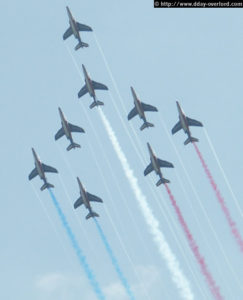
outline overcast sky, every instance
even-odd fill
[[[183,233],[164,187],[155,187],[158,178],[153,173],[144,178],[143,171],[150,161],[146,143],[150,143],[158,157],[173,163],[176,169],[163,169],[163,175],[171,181],[170,187],[190,229],[211,272],[225,299],[242,300],[242,285],[243,277],[242,254],[231,233],[216,198],[206,177],[192,145],[183,146],[186,136],[181,130],[172,138],[200,199],[195,196],[176,154],[163,126],[164,121],[169,131],[179,119],[175,101],[178,100],[189,117],[201,121],[210,137],[242,211],[242,197],[243,150],[242,127],[243,96],[242,89],[243,64],[242,51],[242,10],[235,9],[154,9],[151,1],[69,1],[68,5],[77,21],[92,27],[95,33],[81,33],[82,40],[90,45],[86,48],[74,51],[77,42],[73,36],[64,42],[61,37],[68,27],[65,1],[12,1],[1,2],[0,16],[2,25],[0,62],[1,68],[1,145],[0,149],[1,165],[1,202],[0,235],[2,239],[0,250],[0,261],[1,299],[56,300],[97,299],[75,255],[47,191],[40,192],[41,181],[37,177],[30,183],[27,176],[35,166],[30,147],[34,147],[43,162],[58,169],[59,175],[47,174],[48,181],[55,185],[54,192],[102,289],[108,300],[128,300],[101,241],[92,219],[84,220],[87,213],[84,207],[78,208],[76,217],[72,206],[80,194],[75,176],[79,176],[87,190],[103,199],[104,204],[94,203],[93,208],[100,216],[99,221],[136,298],[156,300],[165,299],[181,299],[165,262],[161,257],[151,235],[96,109],[90,110],[91,98],[87,95],[78,100],[77,94],[83,85],[81,65],[85,65],[92,79],[107,85],[110,91],[97,91],[97,98],[105,103],[103,110],[114,130],[131,167],[170,247],[180,263],[180,267],[190,282],[195,299],[213,299]],[[191,134],[200,140],[198,144],[241,234],[243,235],[242,217],[220,171],[209,145],[203,129],[194,127]],[[68,143],[65,137],[55,142],[54,136],[61,126],[57,107],[61,107],[68,121],[85,129],[85,134],[73,133],[74,141],[81,144],[81,149],[66,151]],[[139,131],[142,121],[137,117],[128,122],[127,115],[134,106],[130,86],[134,87],[141,101],[156,106],[160,112],[147,112],[147,118],[155,127]],[[105,56],[107,65],[101,55],[100,46]]]

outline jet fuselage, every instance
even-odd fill
[[[45,182],[46,178],[45,180],[45,175],[43,170],[41,162],[36,153],[34,149],[32,147],[32,151],[34,158],[35,166],[37,170],[38,174],[42,180],[43,179]]]
[[[75,38],[80,39],[80,37],[76,22],[71,13],[70,9],[67,7],[66,7],[69,19],[69,23],[71,28],[72,28],[72,31],[75,37]]]
[[[86,191],[83,186],[78,177],[77,179],[79,184],[80,190],[80,194],[82,198],[84,205],[89,211],[91,211],[91,207],[89,202],[88,199],[86,192]]]
[[[65,134],[67,138],[71,141],[72,141],[72,138],[71,131],[70,131],[68,123],[61,109],[59,108],[58,108],[61,119],[62,126]]]
[[[133,88],[131,87],[132,94],[134,99],[134,104],[138,113],[140,118],[143,119],[144,122],[146,122],[146,120],[143,108],[142,109],[141,103],[136,94]]]
[[[187,122],[186,117],[181,108],[178,102],[178,101],[176,102],[179,114],[179,119],[181,123],[182,129],[183,129],[185,133],[187,133],[190,138],[191,135],[190,130],[188,125]]]
[[[157,158],[155,154],[154,154],[152,149],[150,145],[149,144],[148,142],[147,145],[149,150],[151,163],[152,163],[153,168],[156,173],[157,174],[161,176],[162,178],[162,175],[159,164],[157,160]]]
[[[92,82],[88,75],[88,74],[83,64],[82,66],[85,79],[85,82],[89,93],[91,97],[93,97],[95,101],[95,92],[93,87]]]

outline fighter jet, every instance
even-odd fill
[[[142,130],[147,127],[153,127],[155,126],[151,123],[147,122],[144,112],[145,111],[157,111],[159,110],[155,107],[151,105],[146,104],[140,101],[137,96],[133,88],[134,87],[131,87],[131,91],[133,96],[134,102],[135,107],[132,109],[128,115],[128,120],[129,120],[138,114],[140,118],[144,121],[143,125],[140,128],[140,130]]]
[[[50,166],[48,166],[41,162],[36,153],[34,149],[32,147],[32,152],[34,157],[35,165],[35,167],[30,174],[28,178],[30,180],[39,175],[42,180],[44,181],[44,185],[40,188],[41,190],[42,191],[47,188],[52,188],[55,186],[49,183],[48,184],[45,174],[47,172],[58,173],[58,171],[54,168]]]
[[[90,108],[91,109],[96,106],[100,105],[104,105],[104,103],[100,101],[99,102],[96,98],[95,90],[108,90],[108,87],[103,84],[91,80],[86,70],[84,65],[82,65],[84,75],[85,79],[85,84],[79,92],[78,95],[79,99],[81,97],[87,93],[94,99],[94,102],[89,106]]]
[[[86,25],[76,22],[71,13],[69,8],[67,7],[66,7],[68,15],[70,27],[67,29],[63,36],[63,40],[65,40],[73,34],[76,39],[77,39],[79,43],[76,45],[75,50],[79,50],[77,49],[81,48],[90,46],[86,43],[82,42],[79,31],[93,31],[92,28]]]
[[[178,101],[176,101],[177,107],[179,114],[179,122],[174,126],[172,130],[172,134],[174,134],[181,129],[185,130],[184,131],[188,136],[188,137],[184,143],[184,145],[186,145],[190,142],[196,142],[200,141],[198,139],[191,136],[191,132],[190,131],[189,126],[198,126],[202,127],[203,125],[201,122],[191,119],[188,117],[186,117],[180,106]]]
[[[99,215],[91,209],[90,201],[100,202],[104,202],[100,198],[87,192],[84,188],[79,178],[80,177],[77,177],[78,185],[79,183],[80,192],[80,196],[76,201],[74,204],[74,209],[78,208],[80,205],[84,204],[85,206],[89,211],[88,216],[87,214],[86,219],[88,219],[92,217],[99,217]]]
[[[71,132],[80,132],[84,133],[85,132],[82,128],[67,122],[67,121],[60,107],[58,108],[60,116],[62,128],[58,130],[58,131],[55,136],[55,140],[57,140],[63,136],[64,135],[66,136],[69,141],[70,139],[71,144],[67,147],[67,151],[68,151],[74,148],[78,148],[82,147],[80,145],[73,142],[73,140]]]
[[[147,143],[148,148],[150,156],[150,163],[146,168],[144,171],[144,176],[145,176],[154,170],[157,175],[159,175],[160,179],[159,180],[156,184],[156,186],[159,186],[161,184],[170,183],[170,181],[164,178],[162,174],[160,169],[161,167],[174,168],[173,164],[169,162],[161,160],[162,159],[157,158],[155,154],[153,152],[151,147],[149,143]]]

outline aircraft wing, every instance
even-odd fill
[[[134,107],[130,112],[128,115],[128,120],[132,119],[132,118],[138,114],[136,107]]]
[[[149,173],[153,171],[153,167],[151,162],[146,168],[144,171],[144,176],[148,175]]]
[[[54,168],[50,166],[48,166],[43,163],[42,162],[43,171],[46,172],[58,173],[58,171]]]
[[[172,134],[174,134],[180,130],[181,128],[182,130],[181,122],[180,121],[173,127],[172,131]]]
[[[78,23],[77,21],[76,23],[79,31],[93,31],[92,28],[86,25]]]
[[[79,198],[75,201],[74,206],[75,209],[82,205],[84,203],[81,196],[79,197],[81,198]]]
[[[92,80],[93,87],[94,89],[103,90],[108,90],[108,87],[105,85],[101,83],[96,82]]]
[[[202,127],[204,125],[202,123],[196,120],[191,119],[187,117],[186,118],[189,126],[198,126]]]
[[[73,125],[69,123],[68,124],[69,128],[71,132],[80,132],[84,133],[85,132],[83,128],[82,130],[82,128],[75,125]]]
[[[103,202],[104,201],[100,198],[87,192],[86,193],[89,201],[99,202]]]
[[[146,104],[142,102],[141,103],[142,107],[144,111],[157,111],[159,110],[155,107],[151,105]]]
[[[63,35],[63,40],[65,40],[73,34],[72,28],[70,26]]]
[[[85,84],[79,92],[78,95],[79,98],[86,94],[88,91],[86,84]]]
[[[28,179],[29,177],[29,181],[30,180],[37,176],[38,174],[37,168],[34,168],[29,175]]]
[[[55,140],[57,140],[63,136],[65,134],[63,128],[62,128],[59,130],[58,131],[55,136]]]
[[[159,159],[157,159],[160,167],[174,168],[173,164],[169,162]]]

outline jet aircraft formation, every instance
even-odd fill
[[[104,105],[104,102],[98,100],[96,96],[95,90],[108,90],[107,86],[91,79],[84,65],[82,63],[85,84],[78,93],[78,99],[88,93],[93,100],[89,107],[91,109],[95,107]],[[134,107],[128,114],[127,119],[130,120],[137,115],[144,121],[140,128],[141,131],[147,128],[154,127],[154,124],[147,121],[145,114],[146,111],[156,112],[159,110],[154,106],[141,102],[136,93],[133,87],[131,87],[131,91],[134,103]],[[170,162],[158,158],[153,151],[149,143],[147,144],[150,157],[150,162],[144,171],[144,177],[153,171],[160,177],[156,185],[157,186],[171,182],[168,179],[164,178],[161,171],[161,168],[174,168],[174,165]],[[61,127],[55,135],[55,140],[59,139],[65,135],[70,142],[70,144],[66,150],[69,151],[76,148],[80,148],[81,146],[73,141],[72,132],[85,133],[84,129],[67,121],[60,107],[58,109],[61,120]],[[186,116],[182,110],[178,101],[176,103],[179,115],[179,121],[172,129],[172,134],[174,134],[181,129],[186,133],[188,137],[184,143],[185,146],[189,143],[198,142],[197,138],[192,137],[189,127],[192,126],[203,126],[201,122],[197,121]],[[91,27],[77,22],[72,15],[70,9],[66,7],[69,20],[69,27],[63,35],[63,40],[65,40],[72,35],[79,41],[74,50],[90,46],[81,40],[80,31],[92,31]],[[32,147],[32,151],[34,158],[35,167],[30,174],[28,178],[31,180],[38,175],[44,182],[40,189],[42,191],[48,188],[54,188],[54,185],[48,183],[45,173],[49,172],[58,173],[57,169],[46,165],[39,159],[34,149]],[[74,210],[83,204],[87,208],[89,212],[86,219],[93,217],[100,217],[97,213],[92,210],[90,202],[104,202],[98,197],[93,195],[86,191],[78,176],[77,179],[80,192],[80,196],[74,204]]]
[[[188,229],[178,208],[167,184],[171,181],[164,177],[161,168],[174,168],[173,164],[156,156],[156,155],[148,141],[147,145],[150,158],[150,162],[143,172],[145,177],[153,171],[159,176],[159,180],[155,183],[157,187],[164,183],[173,204],[176,209],[178,217],[187,236],[190,236]],[[128,121],[138,115],[143,122],[140,127],[140,131],[154,127],[154,124],[148,121],[145,112],[158,112],[158,108],[152,105],[142,102],[136,93],[133,87],[130,87],[132,95],[134,106],[127,116]],[[103,102],[97,99],[96,90],[108,90],[108,88],[105,84],[92,80],[83,63],[82,67],[85,83],[78,93],[78,99],[88,94],[93,99],[89,107],[91,109],[101,106],[105,106]],[[81,145],[75,142],[72,133],[85,133],[84,129],[78,125],[74,125],[68,122],[61,108],[58,106],[58,110],[61,121],[61,127],[54,136],[55,141],[59,140],[61,137],[65,136],[70,143],[65,150],[69,151],[77,148],[81,148]],[[197,149],[194,143],[199,141],[198,139],[192,136],[190,126],[203,127],[203,124],[199,121],[187,117],[183,111],[178,101],[176,101],[176,104],[179,116],[179,120],[174,126],[171,131],[172,135],[173,135],[182,129],[187,136],[186,140],[184,142],[185,146],[192,142]],[[93,202],[103,203],[103,200],[99,197],[88,192],[85,188],[83,183],[77,176],[77,180],[79,189],[79,197],[73,204],[74,209],[76,209],[83,205],[88,211],[88,213],[85,218],[86,220],[100,216],[92,209],[91,204]],[[31,180],[38,175],[43,182],[43,184],[39,190],[43,191],[46,189],[54,188],[53,184],[49,183],[46,177],[46,173],[58,173],[57,169],[42,162],[33,148],[32,149],[35,166],[27,178]],[[91,27],[77,22],[72,15],[70,9],[66,7],[69,20],[69,27],[63,35],[63,40],[65,40],[72,35],[78,40],[78,44],[73,48],[76,50],[82,48],[90,46],[81,40],[80,31],[93,31]],[[195,255],[200,258],[197,251]],[[192,239],[188,239],[191,244]]]

